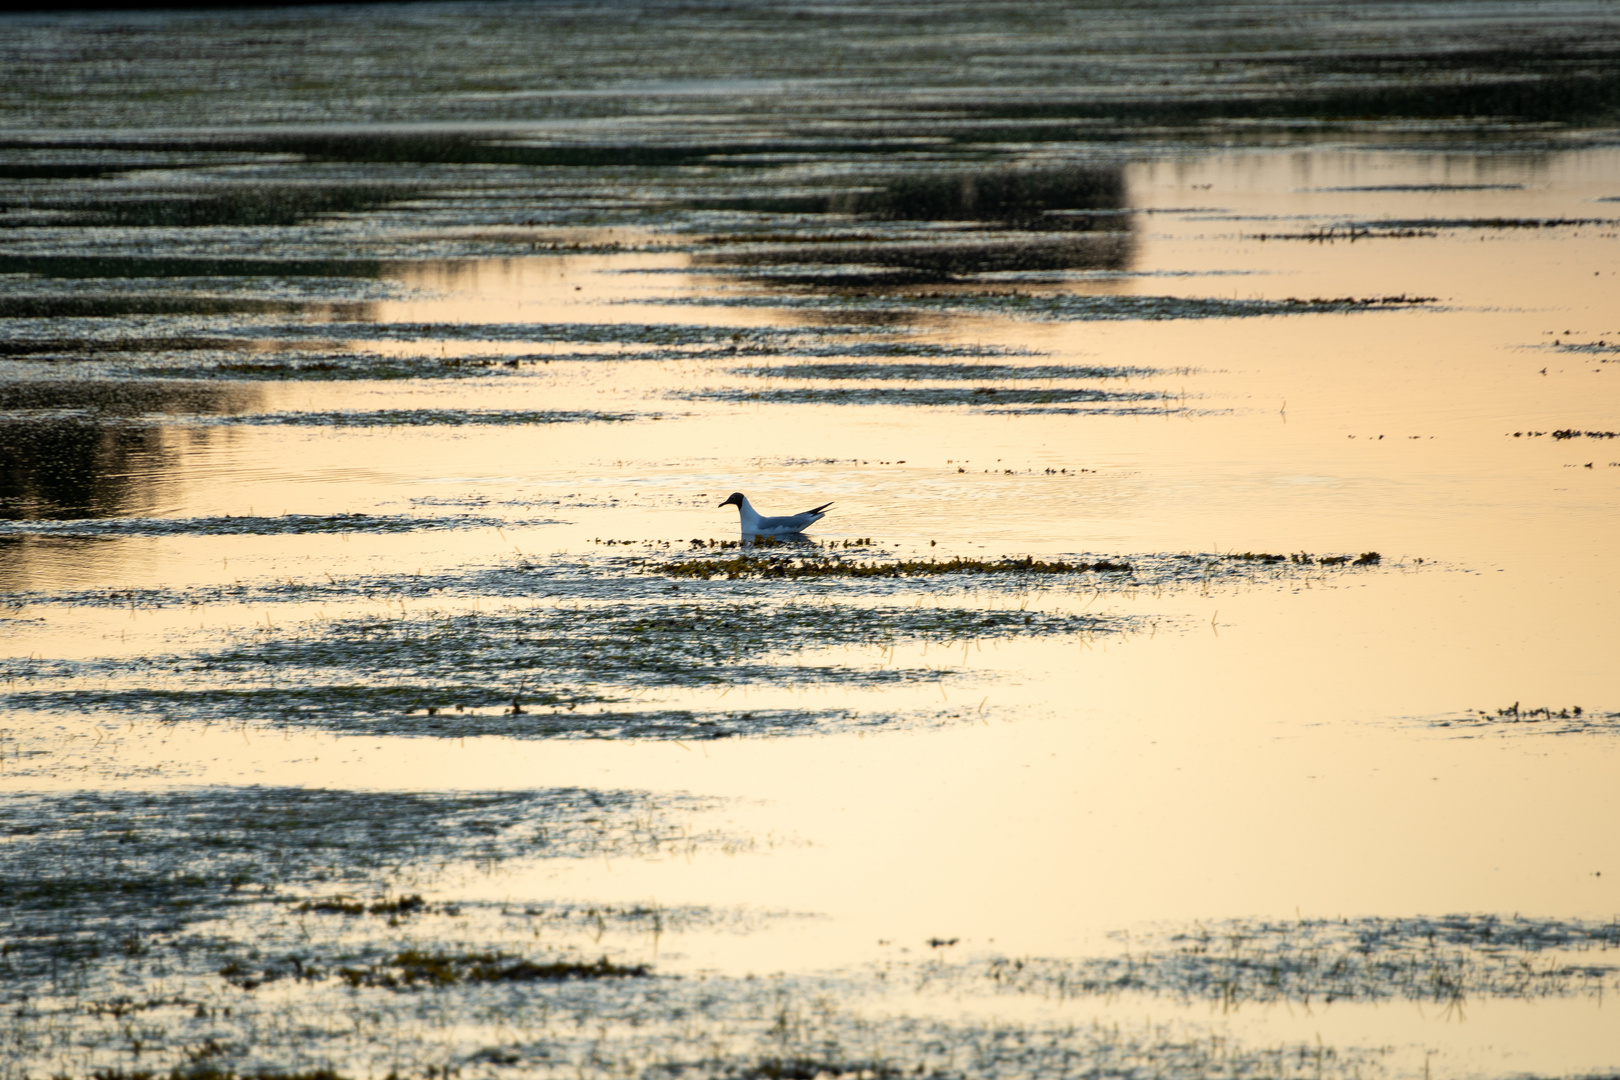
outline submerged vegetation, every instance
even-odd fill
[[[844,711],[755,710],[708,715],[654,710],[650,714],[580,712],[580,706],[623,700],[626,693],[654,688],[783,684],[879,685],[944,677],[944,671],[875,665],[852,650],[913,643],[1116,632],[1124,624],[1113,619],[1045,610],[1010,611],[967,606],[778,602],[716,597],[704,603],[634,602],[530,606],[495,612],[446,611],[316,621],[277,629],[267,626],[233,632],[231,642],[191,651],[83,661],[27,661],[9,665],[10,687],[0,698],[11,708],[43,710],[113,710],[169,720],[229,720],[442,736],[495,732],[532,736],[607,734],[691,737],[810,730],[817,719],[844,717]],[[804,653],[841,647],[847,655],[805,658]],[[118,689],[94,688],[108,678],[123,685]]]
[[[1185,185],[1174,209],[1142,199],[1143,166],[1252,147],[1419,148],[1451,177],[1493,180],[1492,151],[1544,164],[1569,146],[1613,145],[1620,104],[1620,23],[1576,5],[1428,5],[1409,18],[1370,18],[1343,5],[909,4],[629,3],[348,6],[7,17],[0,61],[0,632],[13,647],[0,665],[0,1080],[488,1080],[496,1076],[768,1080],[1070,1076],[1093,1080],[1347,1080],[1429,1074],[1428,1050],[1237,1037],[1206,1007],[1589,998],[1620,987],[1614,923],[1476,915],[1211,923],[1135,933],[1110,955],[943,958],[959,927],[918,928],[913,959],[759,975],[713,960],[700,935],[756,930],[790,916],[599,895],[691,883],[611,864],[765,857],[785,839],[715,824],[716,798],[576,785],[516,791],[386,791],[398,751],[432,768],[466,738],[664,740],[662,764],[731,752],[706,740],[859,733],[999,716],[987,695],[1017,649],[1080,655],[1099,637],[1177,630],[1211,591],[1398,585],[1379,552],[1010,553],[1012,541],[957,531],[936,559],[855,539],[810,546],[698,541],[614,511],[691,504],[689,482],[805,465],[822,473],[924,453],[848,442],[848,432],[889,419],[1076,433],[1076,461],[947,463],[941,504],[1005,484],[1085,494],[1088,521],[1116,522],[1132,481],[1104,463],[1126,424],[1192,427],[1225,404],[1170,377],[1222,375],[1191,339],[1447,318],[1428,279],[1298,285],[1325,295],[1262,299],[1231,285],[1219,260],[1156,269],[1165,223],[1208,220],[1267,239],[1438,247],[1442,232],[1506,243],[1613,229],[1615,221],[1534,207],[1411,205],[1381,216],[1239,217],[1217,185]],[[1519,705],[1445,721],[1467,730],[1612,731],[1620,713]],[[1074,1019],[1065,999],[1143,997],[1199,1007],[1184,1020]],[[1535,183],[1410,183],[1360,189],[1445,196],[1537,189]],[[609,747],[528,745],[566,777]],[[309,787],[219,785],[237,767],[281,770]],[[577,557],[568,546],[607,530],[656,537]],[[1572,410],[1551,440],[1614,438]],[[1552,348],[1607,364],[1613,338],[1573,343]],[[621,508],[610,475],[665,494]],[[835,413],[827,449],[787,443]],[[766,437],[713,424],[756,410]],[[224,730],[242,763],[197,749]],[[273,764],[264,730],[307,756]],[[1128,602],[1168,596],[1170,615],[1134,614]],[[1009,1021],[1008,994],[1052,1000]],[[670,768],[670,786],[716,780]],[[1290,244],[1301,259],[1346,254]],[[997,340],[1009,318],[1025,346]]]
[[[1578,705],[1558,707],[1554,706],[1522,707],[1519,701],[1511,705],[1493,710],[1474,709],[1429,719],[1433,726],[1459,729],[1464,732],[1494,730],[1504,730],[1520,733],[1565,734],[1600,733],[1611,734],[1620,731],[1620,711],[1589,710]]]
[[[1214,1001],[1226,1006],[1288,1002],[1306,1005],[1353,1001],[1407,1000],[1452,1005],[1480,998],[1529,998],[1612,993],[1620,982],[1620,922],[1511,918],[1488,915],[1454,915],[1437,918],[1220,922],[1167,934],[1130,938],[1126,954],[1073,961],[995,958],[982,965],[941,969],[946,979],[987,978],[1002,990],[1060,998],[1135,993]]]
[[[992,559],[967,558],[898,560],[891,562],[871,562],[849,561],[831,556],[804,557],[796,559],[761,556],[740,555],[729,559],[707,559],[691,558],[647,567],[648,571],[674,577],[723,578],[730,580],[746,577],[794,579],[835,577],[856,578],[893,578],[965,573],[982,574],[1027,574],[1038,575],[1096,573],[1132,573],[1130,563],[1101,560],[1093,563],[1039,560],[1032,557]]]

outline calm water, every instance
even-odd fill
[[[1620,523],[1620,148],[1589,113],[1607,100],[1599,63],[1620,28],[1605,5],[1290,10],[907,6],[878,10],[426,4],[397,8],[11,18],[0,150],[7,224],[0,232],[0,549],[6,1010],[0,1075],[290,1075],[899,1075],[1577,1076],[1613,1070],[1620,1042],[1606,998],[1620,980],[1615,532]],[[982,559],[993,571],[887,577],[682,574],[695,560],[736,558],[732,490],[772,513],[836,501],[806,546],[757,552],[792,567]],[[1458,121],[1455,86],[1512,76],[1553,87],[1510,120]],[[1038,576],[995,565],[1022,556],[1108,568]],[[1365,51],[1413,41],[1393,76]]]

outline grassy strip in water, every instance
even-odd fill
[[[208,536],[231,535],[293,535],[339,533],[399,533],[432,530],[475,528],[519,528],[556,523],[549,520],[524,521],[463,515],[439,517],[350,513],[330,515],[287,514],[276,517],[231,515],[197,518],[111,518],[58,521],[17,521],[0,523],[0,534],[23,534],[62,537],[97,536]]]
[[[1092,295],[1006,291],[961,291],[923,292],[898,290],[880,291],[841,291],[830,294],[808,293],[749,298],[697,297],[652,302],[723,306],[765,306],[792,310],[829,308],[839,310],[960,311],[1068,321],[1113,321],[1259,317],[1278,315],[1335,313],[1408,308],[1434,303],[1435,297],[1396,295],[1384,297],[1290,298],[1275,300]]]
[[[112,791],[0,795],[0,919],[8,946],[0,956],[0,974],[7,982],[68,976],[59,966],[142,955],[154,937],[162,937],[183,961],[198,947],[186,938],[196,923],[275,903],[279,891],[343,888],[380,892],[518,858],[663,857],[722,841],[716,834],[695,834],[676,814],[714,805],[692,797],[569,788],[508,792],[415,793],[219,787],[151,792]]]
[[[227,415],[203,414],[184,418],[187,422],[204,425],[360,428],[438,426],[450,427],[473,426],[521,426],[572,423],[615,423],[664,419],[661,413],[616,413],[588,410],[390,409],[366,411],[329,411],[250,413]]]
[[[329,214],[358,214],[415,198],[424,192],[409,185],[360,182],[340,183],[221,183],[217,181],[180,188],[148,187],[112,198],[85,192],[51,198],[35,193],[29,205],[65,211],[68,216],[60,225],[123,228],[284,227],[302,224]]]
[[[524,983],[542,981],[554,982],[575,979],[645,978],[652,973],[647,964],[616,964],[603,957],[592,963],[558,961],[540,964],[499,953],[456,954],[407,950],[382,963],[363,967],[341,967],[337,973],[349,987],[409,988],[419,985],[438,987],[467,983]]]
[[[844,663],[803,664],[790,658],[809,649],[1109,632],[1119,627],[1114,620],[1062,613],[912,605],[873,607],[852,604],[716,600],[699,604],[662,602],[553,606],[486,614],[455,613],[339,620],[235,632],[236,643],[189,653],[89,660],[25,660],[8,665],[9,687],[0,699],[13,708],[113,710],[178,719],[236,718],[372,731],[371,718],[386,718],[385,727],[420,734],[480,734],[575,735],[606,731],[673,737],[798,730],[825,716],[844,721],[845,714],[767,710],[739,715],[670,713],[616,714],[609,729],[593,714],[557,711],[525,718],[464,718],[451,709],[579,705],[602,700],[603,692],[655,687],[827,683],[873,685],[941,678],[941,672]],[[86,678],[116,681],[116,687],[82,685]],[[419,709],[423,718],[398,719]]]
[[[1135,568],[1130,562],[1105,558],[1095,561],[1037,560],[1032,556],[991,559],[960,557],[864,562],[834,555],[778,556],[741,554],[727,559],[688,557],[665,563],[643,563],[644,571],[676,577],[710,578],[914,578],[957,573],[1055,575],[1094,573],[1134,574]],[[1380,564],[1383,558],[1376,551],[1354,555],[1314,555],[1302,551],[1291,555],[1245,552],[1211,557],[1210,567],[1219,562],[1243,564],[1337,567],[1349,566],[1368,567]],[[694,541],[694,547],[706,546]]]
[[[187,316],[291,314],[330,306],[317,301],[301,301],[235,296],[201,296],[195,295],[98,293],[87,295],[0,295],[0,318],[55,319],[86,318],[106,318],[140,315],[169,316]],[[354,318],[358,313],[351,311],[348,317]]]
[[[646,571],[673,577],[692,577],[706,580],[716,577],[735,579],[746,577],[797,579],[835,577],[858,578],[898,578],[960,573],[989,574],[1029,574],[1132,573],[1130,563],[1105,560],[1092,563],[1038,560],[1032,557],[994,559],[965,558],[898,560],[891,562],[862,562],[822,556],[795,559],[752,555],[739,555],[729,559],[692,558],[646,566]]]
[[[674,392],[671,396],[685,400],[704,400],[782,404],[843,405],[889,405],[938,407],[966,405],[984,407],[1007,405],[1024,406],[1085,403],[1100,406],[1087,412],[1112,412],[1111,406],[1131,407],[1134,403],[1180,401],[1180,395],[1164,391],[1116,391],[1071,387],[1047,387],[1038,389],[981,387],[886,387],[856,388],[836,386],[761,390],[731,388]],[[1165,406],[1154,411],[1181,411]]]
[[[849,709],[755,709],[715,710],[587,708],[609,698],[582,688],[533,692],[525,686],[495,687],[448,682],[431,686],[328,686],[262,689],[187,689],[61,690],[46,695],[24,691],[11,700],[16,707],[145,718],[165,723],[267,724],[281,729],[314,729],[335,734],[446,739],[493,737],[524,739],[592,739],[690,741],[825,733],[946,722],[962,718],[962,713],[914,714],[896,711],[857,712]],[[854,673],[850,679],[868,684],[943,679],[941,670],[886,670],[872,674]],[[51,767],[50,750],[33,750],[35,772]]]
[[[1069,365],[1031,365],[944,363],[790,363],[733,368],[731,374],[773,378],[866,381],[942,381],[946,380],[987,381],[1015,381],[1137,378],[1167,373],[1162,369],[1135,367],[1096,367]]]
[[[645,554],[591,559],[550,559],[468,567],[444,573],[354,575],[333,579],[319,573],[299,580],[278,579],[178,588],[125,587],[50,591],[14,591],[9,595],[18,612],[31,605],[151,609],[214,603],[270,604],[421,599],[434,597],[529,600],[538,594],[562,601],[676,604],[672,611],[703,596],[707,603],[777,599],[804,602],[805,578],[776,587],[774,577],[745,577],[747,593],[737,592],[722,574],[706,585],[676,586],[695,590],[678,596],[646,569],[685,560],[672,556],[669,540],[599,540],[603,545],[643,546]],[[1136,553],[1126,556],[1075,554],[1048,561],[1080,563],[1128,563],[1133,572],[1084,578],[1084,591],[1112,592],[1284,584],[1309,573],[1313,580],[1326,580],[1384,565],[1381,554],[1245,553]],[[811,595],[903,597],[912,602],[920,594],[956,594],[965,580],[949,574],[850,576],[834,574]],[[882,548],[869,538],[817,544],[808,540],[791,544],[782,541],[692,540],[690,558],[711,559],[702,552],[735,551],[758,558],[762,552],[806,551],[814,561],[853,549],[868,549],[877,556]],[[1019,588],[1042,589],[1071,580],[1064,574],[1011,575]],[[1417,558],[1397,565],[1408,568],[1436,565]],[[53,538],[14,536],[18,542],[55,542]]]
[[[46,278],[107,279],[198,277],[271,278],[296,277],[380,278],[386,265],[378,260],[344,258],[314,259],[236,258],[224,257],[109,255],[35,255],[2,254],[0,258],[0,274],[33,275]]]
[[[1458,715],[1449,715],[1429,720],[1432,726],[1476,730],[1498,730],[1509,726],[1514,732],[1549,734],[1610,733],[1620,731],[1620,712],[1585,709],[1580,706],[1522,708],[1518,701],[1509,706],[1492,711],[1473,709]]]
[[[313,883],[372,886],[404,876],[432,877],[452,865],[529,856],[598,857],[604,854],[656,854],[687,836],[666,818],[669,810],[705,806],[699,799],[571,788],[493,793],[413,793],[246,787],[192,789],[162,792],[92,792],[0,796],[0,911],[61,911],[84,903],[125,911],[182,910],[200,903],[251,902],[267,890]]]
[[[1603,994],[1616,988],[1620,959],[1597,961],[1583,954],[1620,949],[1620,921],[1601,922],[1478,915],[1451,915],[1438,918],[1370,918],[1336,921],[1261,922],[1236,921],[1211,924],[1147,940],[1131,938],[1125,955],[1067,960],[996,958],[984,964],[941,969],[947,981],[985,977],[1002,990],[1062,998],[1140,993],[1219,1002],[1223,1004],[1405,1000],[1451,1004],[1471,998],[1525,998]]]
[[[1516,438],[1525,437],[1540,437],[1549,435],[1555,440],[1566,440],[1578,438],[1605,439],[1620,438],[1620,432],[1603,430],[1593,431],[1584,431],[1574,428],[1568,428],[1550,432],[1534,431],[1512,432],[1512,436]]]

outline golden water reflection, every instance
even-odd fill
[[[507,427],[241,430],[201,443],[173,468],[174,494],[119,497],[119,514],[412,513],[447,504],[557,523],[397,536],[113,540],[140,557],[72,569],[75,582],[140,585],[435,571],[601,552],[597,538],[676,542],[731,534],[717,498],[736,488],[767,508],[837,499],[817,537],[871,537],[903,553],[1382,552],[1377,574],[1144,596],[1097,594],[1094,610],[1154,617],[1154,631],[1093,641],[1021,642],[901,658],[950,666],[953,679],[879,696],[894,708],[931,696],[972,705],[982,719],[936,730],[706,744],[401,739],[174,731],[107,750],[110,773],[187,781],[424,789],[570,785],[685,790],[734,798],[746,829],[781,843],[682,862],[582,862],[469,885],[492,896],[611,897],[784,909],[828,916],[756,938],[693,940],[671,965],[739,972],[873,961],[892,942],[959,936],[964,950],[1060,956],[1096,947],[1111,930],[1236,917],[1319,918],[1478,911],[1605,919],[1620,911],[1618,753],[1611,735],[1464,734],[1430,719],[1515,703],[1616,710],[1620,453],[1615,441],[1523,433],[1613,430],[1620,405],[1613,354],[1571,348],[1619,332],[1611,302],[1620,265],[1612,224],[1446,228],[1424,236],[1328,242],[1255,238],[1364,220],[1602,218],[1620,180],[1620,157],[1607,151],[1524,159],[1326,151],[1224,155],[1127,169],[1128,204],[1143,210],[1127,274],[1042,288],[1211,297],[1435,296],[1415,309],[1244,318],[1051,322],[932,312],[906,340],[1011,349],[995,363],[1154,368],[1140,383],[1174,392],[1193,407],[1156,416],[1017,415],[990,407],[782,404],[678,396],[693,388],[822,385],[749,374],[747,356],[561,361],[480,379],[272,388],[265,407],[597,409],[661,413],[659,421]],[[681,251],[633,251],[419,267],[399,280],[430,295],[377,305],[382,323],[823,326],[835,313],[669,304],[713,288]],[[1485,1051],[1531,1074],[1599,1069],[1620,1057],[1620,1032],[1588,1001],[1478,1003],[1466,1017],[1344,1007],[1303,1016],[1259,1008],[1231,1022],[1256,1040],[1309,1037],[1444,1047],[1440,1075],[1468,1075]],[[726,701],[872,702],[852,692],[739,688]],[[64,616],[55,629],[63,649],[112,649]],[[175,628],[135,611],[120,630],[155,641]],[[29,784],[80,784],[68,754]],[[1111,1003],[1083,1002],[1065,1016],[1119,1015]],[[211,617],[246,624],[266,613],[221,607]],[[398,351],[496,344],[396,341]],[[1141,1015],[1181,1016],[1180,1005],[1144,1000]],[[669,703],[713,706],[719,692],[693,691]],[[51,613],[28,649],[52,649]]]

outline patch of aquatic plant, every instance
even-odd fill
[[[435,993],[435,1008],[472,1019],[494,1004],[488,993],[524,989],[513,1005],[538,1022],[551,1007],[634,1011],[637,1000],[598,999],[592,985],[648,983],[652,965],[624,952],[656,951],[660,937],[696,930],[747,932],[785,914],[624,903],[429,901],[393,890],[397,878],[477,877],[510,859],[689,855],[706,847],[748,851],[751,841],[692,830],[689,813],[710,804],[688,797],[570,789],[534,792],[410,794],[215,788],[160,792],[65,793],[0,797],[0,979],[8,1024],[0,1061],[9,1076],[64,1051],[61,1034],[72,1031],[72,1057],[80,1069],[184,1070],[184,1079],[273,1075],[307,1066],[306,1051],[336,1050],[358,1076],[370,1053],[365,1021],[413,988]],[[335,884],[363,888],[363,893],[309,893]],[[287,1020],[297,1033],[285,1044],[272,1034]],[[678,1004],[657,1022],[676,1026]],[[474,1041],[457,1053],[468,1058],[482,1047]],[[349,899],[367,896],[358,919]],[[652,992],[655,1011],[671,991]]]
[[[1134,413],[1141,402],[1171,403],[1182,400],[1179,393],[1149,390],[1106,390],[1071,386],[1032,388],[928,386],[856,387],[834,386],[769,389],[728,388],[673,392],[670,396],[685,400],[709,400],[733,402],[762,402],[771,404],[945,406],[999,407],[1088,404],[1095,407],[1086,412],[1108,412],[1123,406]],[[1177,405],[1164,404],[1153,407],[1155,412],[1180,411]]]
[[[850,244],[776,245],[749,247],[730,246],[693,255],[694,265],[717,268],[745,279],[772,284],[846,288],[934,284],[973,279],[976,275],[1034,271],[1119,270],[1128,269],[1134,254],[1134,237],[1126,231],[986,234],[977,229],[919,237],[896,237]],[[1109,230],[1128,228],[1130,219],[1110,219]]]
[[[48,294],[0,295],[0,318],[59,319],[104,318],[135,316],[192,316],[290,314],[306,311],[310,305],[298,301],[240,296],[175,295],[163,293],[102,293],[98,294],[70,293],[64,295]]]
[[[1585,709],[1581,706],[1555,706],[1523,707],[1519,701],[1495,710],[1472,709],[1459,714],[1431,719],[1433,726],[1458,728],[1464,730],[1489,730],[1512,726],[1515,731],[1548,734],[1609,733],[1620,731],[1620,712]]]
[[[1549,432],[1543,431],[1518,431],[1511,433],[1514,438],[1528,437],[1533,438],[1537,437],[1550,436],[1555,440],[1566,440],[1580,438],[1603,439],[1620,438],[1620,432],[1599,430],[1584,431],[1576,428],[1567,428]]]
[[[240,349],[246,342],[241,338],[233,337],[192,335],[159,337],[155,336],[108,338],[14,338],[0,341],[0,357],[54,358],[67,356],[90,357],[111,353],[127,353]]]
[[[473,426],[520,426],[574,423],[614,423],[663,419],[660,413],[618,413],[590,410],[414,409],[351,410],[251,413],[228,415],[202,415],[185,418],[188,422],[211,425],[358,428],[437,426],[450,427]]]
[[[1382,556],[1377,552],[1364,552],[1357,555],[1316,555],[1302,551],[1286,555],[1270,553],[1245,552],[1223,554],[1220,558],[1228,561],[1267,564],[1287,563],[1292,565],[1334,567],[1346,565],[1357,566],[1372,566],[1382,563]]]
[[[1569,353],[1593,355],[1598,354],[1620,353],[1620,340],[1612,341],[1602,338],[1592,341],[1573,341],[1563,338],[1552,343],[1552,348],[1561,353]],[[1606,360],[1601,362],[1610,362]]]
[[[31,275],[44,278],[115,279],[302,277],[376,278],[382,277],[385,264],[375,259],[337,258],[256,258],[173,255],[141,255],[120,253],[101,255],[56,254],[0,254],[0,274]]]
[[[433,323],[323,322],[315,326],[300,324],[254,326],[253,334],[268,339],[309,337],[314,329],[323,339],[413,341],[514,341],[539,343],[674,346],[729,346],[747,341],[752,344],[790,344],[812,336],[797,328],[720,326],[687,324],[583,323],[487,323],[459,322]]]
[[[1033,557],[990,559],[960,557],[867,562],[842,559],[835,556],[818,556],[791,558],[751,555],[740,555],[728,559],[688,558],[661,564],[649,564],[644,568],[649,572],[673,577],[722,578],[733,580],[746,577],[795,579],[836,577],[859,578],[892,578],[929,576],[945,574],[988,574],[1043,575],[1097,573],[1132,573],[1132,568],[1128,562],[1101,560],[1093,563],[1037,560]]]
[[[893,710],[858,711],[847,709],[632,709],[608,704],[610,697],[575,687],[536,691],[447,681],[437,686],[328,686],[308,688],[61,690],[48,695],[23,691],[10,700],[17,707],[142,718],[165,723],[263,724],[282,729],[314,729],[338,734],[445,739],[492,737],[527,739],[591,739],[693,741],[854,731],[870,728],[929,726],[963,718],[956,712],[919,714]],[[872,684],[942,680],[947,673],[936,669],[891,669],[852,675],[852,680]],[[17,742],[7,752],[50,755],[50,750]],[[35,772],[52,764],[41,758]],[[781,679],[797,671],[781,669]]]
[[[1307,1005],[1351,1001],[1406,1000],[1454,1005],[1472,998],[1526,998],[1613,993],[1620,970],[1620,923],[1474,915],[1437,917],[1220,922],[1151,937],[1122,937],[1126,950],[1121,955],[1073,960],[995,958],[978,964],[937,967],[947,983],[967,977],[985,979],[1004,991],[1062,998],[1132,993],[1214,1001],[1230,1007],[1248,1003],[1294,1002]]]
[[[774,214],[824,214],[862,217],[876,220],[990,222],[1020,228],[1082,228],[1086,216],[1075,211],[1114,211],[1124,207],[1124,170],[1118,165],[1046,168],[1032,167],[903,172],[884,178],[866,177],[860,187],[847,186],[797,195],[779,193],[695,199],[687,205],[699,210],[738,210]]]
[[[431,906],[418,893],[367,903],[345,894],[324,899],[305,901],[298,904],[292,909],[297,912],[332,913],[348,915],[385,915],[394,919],[432,910]]]
[[[58,521],[15,521],[0,525],[0,534],[21,534],[53,536],[191,536],[248,535],[292,535],[334,533],[391,533],[470,528],[514,528],[556,523],[548,520],[516,520],[473,516],[469,514],[451,516],[376,515],[351,513],[330,515],[220,516],[197,518],[111,518]]]
[[[944,672],[836,662],[804,663],[794,657],[812,649],[1111,632],[1119,625],[1106,618],[1036,610],[1021,611],[938,605],[872,606],[788,599],[774,602],[714,596],[700,603],[671,601],[551,605],[481,614],[462,612],[341,619],[280,628],[269,625],[230,632],[226,643],[193,651],[88,660],[23,659],[7,665],[8,688],[0,697],[11,708],[114,711],[170,719],[231,719],[371,731],[379,719],[388,730],[440,736],[493,733],[547,736],[621,732],[672,737],[795,730],[831,714],[764,711],[757,714],[623,713],[603,718],[573,711],[608,692],[657,687],[828,682],[861,685],[938,680]],[[507,709],[511,720],[461,716],[467,709]],[[117,681],[116,687],[81,685],[85,679]],[[538,706],[551,711],[516,720]]]
[[[48,411],[54,414],[77,412],[89,415],[130,416],[159,413],[221,414],[251,407],[258,399],[258,392],[250,387],[223,386],[216,383],[119,379],[48,379],[0,380],[0,409],[13,412]]]
[[[1166,373],[1164,369],[1136,367],[1098,367],[1044,364],[1024,366],[1005,364],[927,363],[798,363],[752,366],[732,369],[732,374],[774,378],[867,381],[1018,381],[1139,378]],[[1182,369],[1175,373],[1185,374],[1188,370]]]
[[[202,1063],[219,1053],[225,1052],[225,1048],[216,1042],[210,1040],[188,1052],[187,1064],[173,1066],[167,1072],[144,1069],[100,1068],[90,1073],[88,1080],[347,1080],[342,1075],[325,1068],[296,1069],[288,1071],[243,1069],[223,1069]],[[159,1002],[150,1007],[159,1008],[166,1004],[173,1006],[175,1002]],[[115,1003],[112,1007],[124,1016],[120,1006],[124,1003]],[[141,1010],[137,1007],[129,1010],[136,1013]]]
[[[216,1080],[270,1062],[293,1071],[317,1055],[335,1075],[377,1075],[392,1062],[411,1061],[440,1075],[500,1067],[539,1077],[710,1077],[740,1080],[867,1080],[903,1076],[1161,1077],[1180,1080],[1217,1075],[1243,1080],[1292,1075],[1347,1080],[1376,1073],[1385,1052],[1311,1044],[1245,1045],[1223,1030],[1194,1023],[1077,1023],[1071,1020],[1006,1021],[910,1014],[888,1004],[883,984],[841,975],[656,977],[616,973],[639,965],[611,960],[562,962],[614,973],[517,982],[484,979],[431,982],[444,956],[499,970],[479,954],[420,949],[345,967],[359,975],[357,986],[337,977],[303,980],[296,996],[241,989],[221,978],[168,979],[162,998],[94,1001],[94,1011],[49,995],[23,1001],[13,1009],[14,1035],[5,1048],[9,1065],[31,1073],[62,1062],[68,1052],[49,1035],[72,1029],[76,1057],[157,1071],[174,1061],[175,1080]],[[397,959],[393,972],[417,974],[415,994],[364,978]],[[295,980],[309,964],[296,954],[276,970]]]
[[[922,292],[910,289],[878,292],[846,291],[828,295],[792,294],[764,298],[764,306],[798,309],[933,311],[999,314],[1027,318],[1081,321],[1167,320],[1253,317],[1296,314],[1333,313],[1406,308],[1431,304],[1435,298],[1398,295],[1385,297],[1289,298],[1270,300],[1036,293],[1011,290]],[[717,297],[687,301],[725,306],[732,301]]]
[[[1533,229],[1615,225],[1618,219],[1533,219],[1499,218],[1426,218],[1324,226],[1300,232],[1258,233],[1244,238],[1259,240],[1300,240],[1319,243],[1350,242],[1375,239],[1432,238],[1447,230],[1474,229]]]
[[[430,880],[452,866],[525,857],[595,857],[604,854],[658,853],[685,833],[664,816],[671,811],[709,805],[693,798],[571,788],[489,793],[353,792],[315,789],[246,787],[189,789],[153,792],[93,792],[0,795],[0,825],[7,843],[0,847],[0,910],[53,910],[88,903],[125,909],[183,909],[201,902],[251,902],[288,887],[372,885],[408,878]]]
[[[1326,244],[1378,239],[1404,239],[1431,238],[1438,235],[1438,230],[1413,227],[1399,228],[1352,225],[1330,225],[1299,232],[1266,232],[1244,235],[1244,239],[1262,241],[1295,240]]]
[[[214,226],[259,227],[283,227],[301,224],[331,214],[362,213],[415,197],[422,193],[412,187],[369,183],[223,183],[217,182],[179,188],[147,187],[112,198],[73,193],[53,198],[36,194],[31,204],[65,211],[68,216],[59,224],[123,228],[190,228]]]
[[[349,987],[383,987],[392,989],[422,987],[440,987],[466,983],[512,983],[555,982],[580,979],[607,979],[644,978],[652,974],[647,964],[616,964],[603,957],[592,963],[557,961],[539,964],[501,953],[481,953],[461,954],[409,950],[395,955],[384,962],[363,967],[342,967],[335,972]]]
[[[1399,230],[1417,229],[1430,230],[1457,229],[1535,229],[1601,226],[1612,226],[1620,224],[1620,218],[1515,218],[1489,217],[1485,218],[1424,218],[1404,220],[1380,221],[1378,225],[1384,228]]]
[[[673,561],[677,546],[668,540],[597,540],[603,546],[641,547],[642,553],[594,559],[529,559],[439,573],[347,575],[331,579],[323,573],[294,581],[284,578],[184,587],[123,587],[42,591],[12,590],[10,597],[15,604],[150,610],[218,603],[257,605],[306,602],[387,601],[439,598],[530,600],[540,594],[559,602],[687,605],[696,602],[773,599],[799,602],[831,596],[907,597],[910,602],[919,594],[951,597],[965,587],[994,589],[995,576],[979,580],[946,574],[850,576],[838,574],[793,578],[745,577],[746,590],[739,592],[722,574],[670,586],[646,568]],[[1354,576],[1385,564],[1380,554],[1244,553],[1135,553],[1128,555],[1065,554],[1051,561],[1081,564],[1128,563],[1132,572],[1071,579],[1086,593],[1284,584],[1307,575],[1314,583]],[[690,540],[688,558],[713,559],[709,552],[732,551],[757,557],[763,552],[808,553],[813,561],[853,552],[871,562],[884,562],[884,549],[869,537],[826,542]],[[1026,574],[1017,581],[1021,589],[1059,588],[1072,577],[1064,574]],[[1416,557],[1399,565],[1409,569],[1436,565]]]
[[[189,937],[197,924],[246,908],[276,907],[278,894],[339,887],[383,893],[401,883],[424,883],[513,859],[663,856],[719,841],[713,834],[694,834],[681,815],[712,804],[691,797],[567,788],[517,792],[411,793],[249,787],[4,795],[0,804],[0,925],[8,942],[0,966],[8,980],[61,977],[63,962],[81,965],[160,951],[182,961],[207,944]]]

